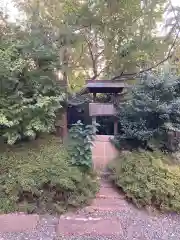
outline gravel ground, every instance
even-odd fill
[[[121,236],[107,236],[109,237],[103,236],[83,236],[63,237],[59,237],[58,240],[180,240],[180,215],[174,214],[148,214],[147,212],[139,210],[135,208],[130,205],[129,209],[119,212],[98,212],[90,214],[90,216],[107,218],[116,217],[121,223],[122,228],[123,232]]]
[[[102,217],[105,219],[115,217],[120,221],[122,225],[123,233],[121,236],[92,236],[78,236],[77,232],[77,236],[69,237],[57,237],[56,232],[56,227],[58,222],[58,218],[50,216],[46,216],[42,217],[38,226],[36,230],[30,233],[12,233],[0,234],[0,240],[62,240],[180,240],[180,216],[175,214],[161,215],[149,215],[147,212],[138,210],[131,207],[125,211],[119,212],[99,212],[88,214],[88,216],[97,216]]]
[[[97,218],[109,219],[113,218],[120,222],[122,230],[122,234],[118,236],[92,236],[79,236],[78,232],[75,233],[75,236],[69,237],[57,236],[56,232],[57,226],[59,219],[56,217],[48,216],[44,216],[40,218],[40,222],[35,230],[29,233],[8,233],[4,234],[0,233],[0,240],[180,240],[180,215],[174,214],[162,214],[154,213],[150,214],[145,211],[139,210],[134,207],[130,204],[123,202],[126,206],[120,211],[113,211],[87,212],[83,210],[78,213],[78,216]],[[89,223],[89,228],[91,227],[91,223]],[[124,201],[123,199],[119,201]]]

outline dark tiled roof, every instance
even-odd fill
[[[85,89],[89,91],[91,93],[118,93],[122,92],[123,89],[128,87],[128,84],[124,82],[126,81],[121,81],[103,80],[89,80],[87,81],[86,82]]]
[[[117,81],[105,80],[95,80],[97,81],[92,80],[88,80],[87,82],[86,80],[86,86],[84,87],[89,88],[124,88],[128,87],[128,84],[125,83],[121,81]]]
[[[68,104],[72,105],[73,106],[77,106],[82,104],[86,102],[92,102],[93,98],[92,97],[89,93],[95,92],[98,93],[107,93],[109,94],[118,93],[118,96],[114,97],[112,95],[111,100],[111,102],[115,104],[118,104],[122,99],[127,92],[127,87],[128,89],[129,85],[121,81],[100,80],[87,80],[86,83],[85,87],[83,88],[73,96],[70,96],[68,99]]]

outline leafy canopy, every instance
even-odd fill
[[[63,37],[63,47],[60,51],[65,61],[62,62],[62,73],[65,72],[68,77],[69,87],[73,90],[80,88],[83,84],[85,78],[111,78],[124,74],[137,72],[141,69],[152,65],[165,57],[169,44],[166,36],[161,37],[157,37],[156,33],[157,27],[157,23],[161,22],[166,6],[166,0],[157,0],[141,1],[137,0],[117,1],[104,0],[100,1],[95,0],[75,1],[65,1],[53,0],[41,1],[41,4],[36,0],[27,1],[23,0],[16,0],[17,7],[26,15],[29,22],[32,22],[34,14],[36,15],[36,20],[44,26],[48,26],[50,31],[49,35],[54,35],[51,40],[61,41]]]

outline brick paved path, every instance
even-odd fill
[[[106,182],[102,182],[101,190],[91,206],[77,212],[64,215],[60,217],[44,216],[16,214],[4,215],[0,215],[0,240],[80,240],[96,240],[94,239],[103,240],[151,240],[180,240],[180,215],[170,214],[167,215],[149,214],[145,211],[139,210],[129,204]]]

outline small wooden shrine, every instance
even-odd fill
[[[123,82],[125,81],[97,80],[87,80],[85,85],[83,89],[81,89],[81,91],[76,94],[76,96],[71,99],[73,101],[68,101],[68,105],[69,104],[73,102],[76,102],[75,99],[83,98],[89,96],[88,98],[89,106],[89,115],[92,119],[92,123],[96,123],[96,118],[98,117],[109,116],[114,116],[114,134],[115,136],[118,132],[118,121],[116,115],[116,110],[115,105],[121,101],[124,91],[128,86],[129,85]],[[57,134],[62,137],[63,140],[67,135],[68,134],[67,119],[67,109],[64,109],[63,115],[61,111],[59,118],[57,115],[56,129]],[[106,103],[99,102],[97,96],[98,93],[110,94],[112,98],[110,102]],[[75,104],[75,106],[77,105],[79,104]]]
[[[128,85],[121,81],[101,80],[95,80],[97,81],[91,80],[87,80],[86,83],[85,87],[81,92],[81,94],[84,94],[89,93],[93,95],[92,99],[94,100],[89,104],[89,115],[92,119],[92,123],[96,123],[96,117],[101,116],[114,116],[114,134],[115,136],[118,132],[118,121],[116,117],[116,111],[115,104],[114,104],[121,96],[122,95],[118,95],[123,92],[124,88],[128,88]],[[99,93],[107,93],[112,95],[112,101],[109,103],[102,103],[98,102],[96,96]]]

